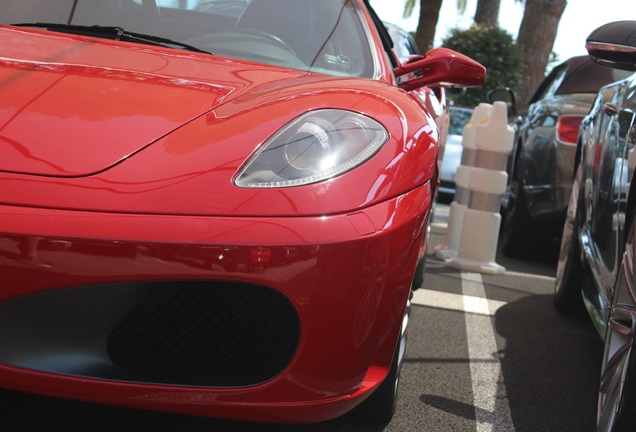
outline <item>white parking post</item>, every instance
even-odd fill
[[[476,140],[477,126],[488,122],[492,108],[491,104],[481,103],[474,110],[471,116],[471,120],[465,125],[462,134],[462,157],[461,162],[457,169],[455,179],[455,192],[453,201],[450,205],[446,232],[443,244],[437,245],[434,250],[436,257],[443,260],[455,257],[458,253],[461,234],[465,210],[466,210],[469,202],[470,192],[469,188],[470,180],[470,173],[476,163],[477,151]]]
[[[506,170],[507,161],[513,145],[514,131],[507,121],[507,104],[503,102],[494,102],[490,121],[478,126],[476,139],[477,153],[475,165],[470,174],[470,197],[467,210],[465,210],[458,255],[445,261],[446,265],[463,270],[492,274],[500,274],[505,272],[505,268],[495,262],[498,238],[501,219],[499,211],[501,198],[505,190],[508,176]]]

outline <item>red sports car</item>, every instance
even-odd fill
[[[427,86],[479,86],[485,78],[485,68],[460,54],[440,48],[399,65],[387,34],[365,0],[236,0],[232,1],[78,0],[13,0],[0,3],[0,302],[0,387],[106,404],[264,422],[313,422],[334,418],[361,404],[378,418],[389,418],[393,413],[406,334],[409,295],[416,267],[421,259],[437,175],[438,130],[430,107],[444,105]]]

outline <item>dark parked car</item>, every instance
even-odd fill
[[[528,103],[527,109],[512,118],[516,132],[510,167],[508,193],[503,203],[502,244],[503,251],[506,255],[519,258],[544,254],[547,246],[555,251],[560,236],[571,187],[577,135],[580,122],[588,112],[600,87],[625,77],[613,69],[598,65],[586,56],[572,57],[554,68],[537,88]],[[511,107],[513,115],[517,111],[514,95],[510,95],[508,102],[512,101]],[[503,99],[500,94],[494,93],[493,99]]]
[[[636,73],[629,78],[603,87],[599,92],[590,111],[581,124],[577,150],[574,179],[563,233],[555,287],[555,304],[558,310],[569,313],[587,310],[605,345],[598,399],[598,431],[636,431],[636,357],[634,353],[636,318],[636,279],[634,273],[636,262],[636,187],[630,187],[634,180],[636,132]],[[591,57],[599,63],[636,72],[636,21],[609,23],[594,31],[588,39],[587,48]]]

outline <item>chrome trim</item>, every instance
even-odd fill
[[[590,41],[586,43],[586,50],[598,50],[615,52],[624,53],[636,53],[636,47],[625,45],[613,44],[605,43],[594,41]]]
[[[554,185],[525,185],[522,187],[526,190],[525,191],[529,193],[546,191],[550,191],[556,188],[555,187]]]
[[[604,287],[601,289],[595,290],[598,294],[598,302],[600,306],[598,310],[592,301],[585,296],[585,290],[583,297],[586,308],[598,333],[599,333],[604,340],[607,329],[607,312],[609,309],[610,300],[606,295],[608,291],[604,284],[603,279],[596,264],[599,260],[598,255],[595,251],[591,237],[584,227],[579,236],[580,246],[583,257],[594,283],[596,287]]]
[[[405,311],[401,328],[399,344],[398,363],[398,371],[401,367],[405,355],[407,340],[407,333],[408,323],[410,315],[411,309],[411,305],[410,300],[407,300],[407,303]]]

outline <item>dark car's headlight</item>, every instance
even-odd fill
[[[335,177],[361,164],[375,154],[387,140],[389,135],[385,128],[376,121],[366,116],[349,111],[333,109],[325,109],[307,113],[293,120],[265,142],[240,170],[234,181],[237,186],[247,188],[277,188],[304,185]]]

